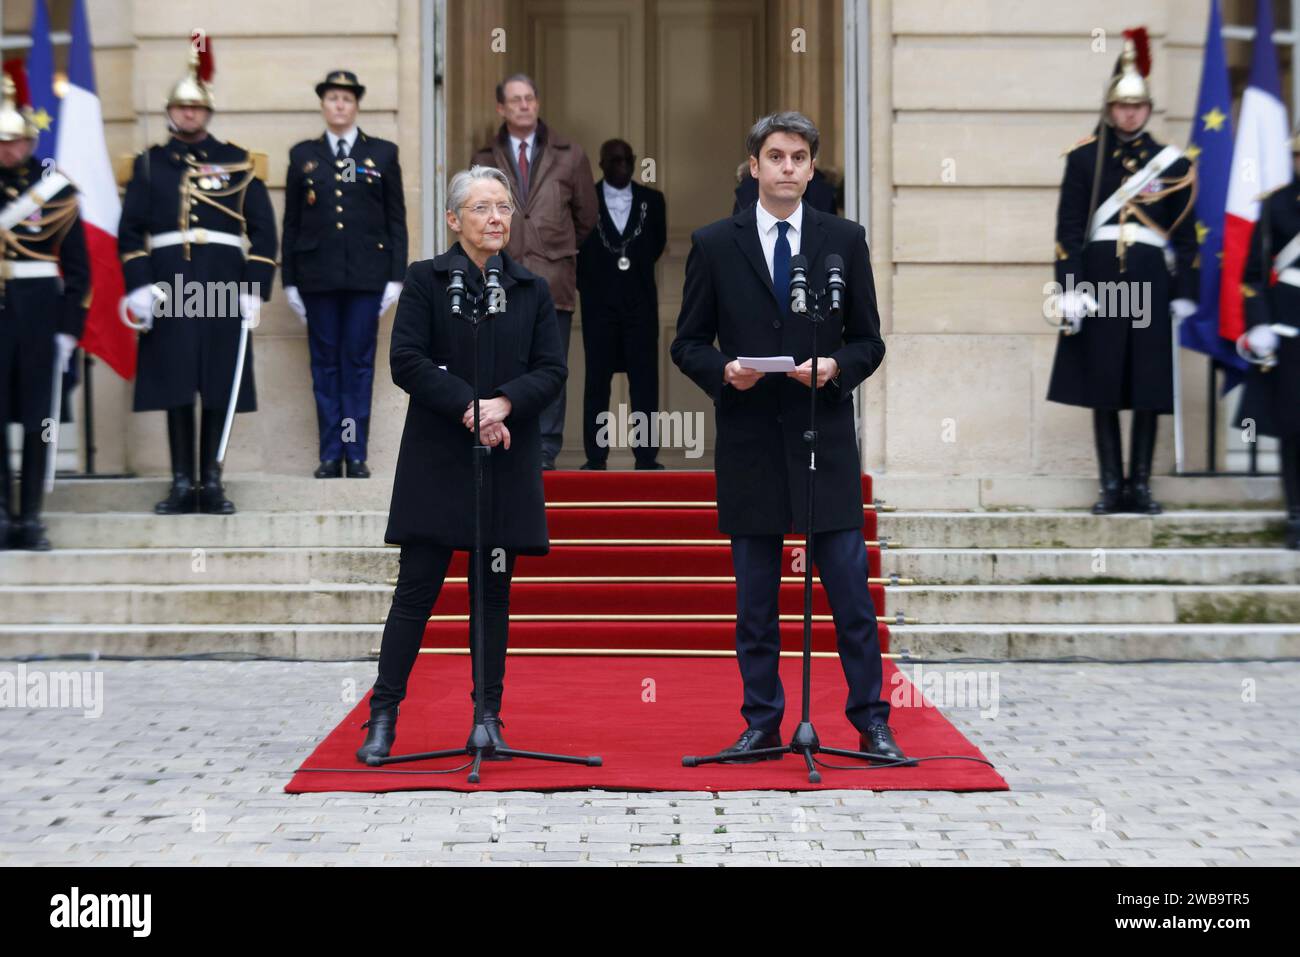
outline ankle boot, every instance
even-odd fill
[[[1128,488],[1128,511],[1140,514],[1160,514],[1163,510],[1161,505],[1153,499],[1149,485],[1152,461],[1156,439],[1158,417],[1156,412],[1147,410],[1134,410],[1132,418],[1130,472]]]
[[[21,516],[18,526],[18,548],[37,551],[50,550],[51,545],[45,534],[45,528],[40,519],[43,499],[47,455],[49,450],[39,431],[25,433],[22,447],[21,504]]]
[[[1282,438],[1280,452],[1280,467],[1287,513],[1286,536],[1286,548],[1300,551],[1300,437]]]
[[[389,757],[395,737],[395,731],[398,709],[371,711],[370,719],[361,726],[368,729],[365,741],[356,753],[357,760],[362,763],[369,764],[371,758]]]
[[[1123,511],[1123,464],[1118,411],[1097,409],[1093,413],[1094,436],[1100,476],[1100,498],[1092,508],[1092,514],[1098,515],[1113,514]]]
[[[189,405],[167,410],[168,438],[172,472],[172,484],[167,498],[155,504],[155,513],[163,515],[194,513],[197,509],[197,493],[195,481],[195,436],[194,405]]]
[[[205,514],[230,515],[236,512],[234,504],[226,498],[221,480],[223,468],[217,459],[222,432],[224,428],[224,411],[203,409],[201,420],[201,475],[202,483],[199,490],[199,510]]]

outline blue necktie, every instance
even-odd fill
[[[789,309],[789,295],[791,248],[786,234],[789,228],[789,222],[781,221],[777,223],[778,233],[773,256],[773,290],[783,313]]]

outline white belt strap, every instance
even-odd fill
[[[1278,273],[1278,281],[1296,287],[1300,287],[1300,268],[1285,268]]]
[[[1093,241],[1119,241],[1122,235],[1126,244],[1141,243],[1164,249],[1167,243],[1166,238],[1157,231],[1143,225],[1131,222],[1121,226],[1113,224],[1098,227],[1094,230]]]
[[[1270,327],[1275,333],[1286,338],[1294,338],[1300,335],[1300,329],[1294,326],[1278,323],[1274,323]]]
[[[1273,269],[1279,272],[1286,270],[1300,257],[1300,233],[1296,234],[1277,254],[1273,260]],[[1267,215],[1265,210],[1261,215]]]
[[[243,248],[243,235],[201,228],[182,231],[174,231],[150,235],[150,249],[157,249],[181,244],[187,242],[194,245],[219,244]]]
[[[1122,207],[1164,172],[1183,155],[1179,147],[1171,145],[1161,150],[1144,168],[1131,177],[1103,202],[1098,207],[1092,219],[1092,235],[1096,239],[1097,230],[1104,227],[1095,224],[1105,224],[1120,211]]]
[[[56,171],[45,176],[34,186],[0,211],[0,229],[9,230],[41,208],[42,206],[71,183],[62,173]]]
[[[8,280],[40,278],[58,278],[60,273],[58,264],[53,262],[2,262],[0,266],[0,279]]]

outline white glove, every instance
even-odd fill
[[[1059,307],[1061,316],[1065,321],[1070,334],[1077,334],[1081,328],[1083,318],[1097,311],[1098,305],[1090,295],[1080,293],[1076,290],[1068,290],[1060,295]]]
[[[128,308],[144,325],[144,330],[148,332],[153,326],[154,315],[155,293],[152,286],[142,286],[132,291],[127,297]]]
[[[1198,304],[1192,300],[1184,298],[1180,298],[1172,301],[1170,305],[1171,314],[1176,322],[1181,322],[1197,312],[1198,308]]]
[[[404,285],[400,282],[393,282],[389,281],[386,285],[382,295],[379,312],[381,314],[387,310],[399,298]]]
[[[256,328],[259,323],[262,299],[258,296],[241,292],[239,296],[239,309],[245,325],[250,329]]]
[[[61,333],[56,334],[56,347],[58,351],[60,366],[66,368],[68,361],[77,347],[78,341],[75,337],[69,334]]]
[[[1265,357],[1273,355],[1278,347],[1279,341],[1278,335],[1267,325],[1260,324],[1250,329],[1246,336],[1251,352],[1260,357]]]
[[[287,302],[293,312],[295,312],[305,325],[307,321],[305,305],[296,286],[287,286],[285,290]]]

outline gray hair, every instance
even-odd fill
[[[798,111],[783,111],[764,116],[757,121],[751,129],[745,142],[749,156],[758,157],[767,138],[774,133],[782,132],[802,137],[809,145],[811,158],[815,160],[818,153],[820,136],[817,128],[808,117]]]
[[[498,182],[505,190],[512,206],[517,206],[508,178],[498,168],[479,165],[475,165],[456,173],[449,182],[447,191],[446,210],[452,212],[457,212],[464,203],[474,182],[489,179]]]
[[[512,82],[523,82],[528,84],[532,90],[535,98],[539,98],[537,85],[529,75],[525,73],[520,72],[509,75],[498,84],[495,89],[496,102],[504,104],[505,100],[505,86]]]

